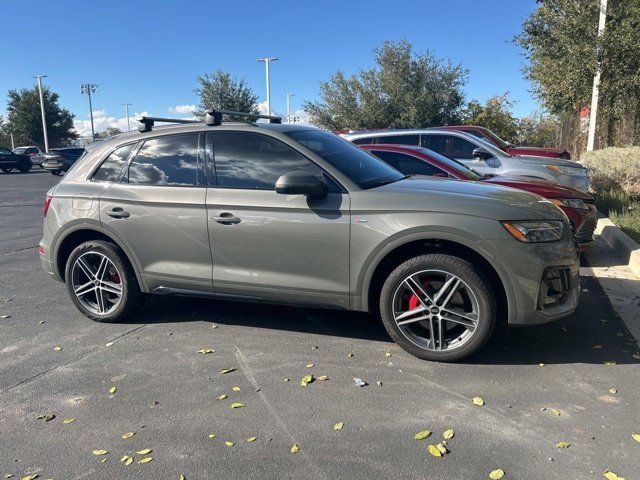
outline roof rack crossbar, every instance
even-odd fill
[[[239,117],[247,117],[253,119],[268,119],[270,123],[279,124],[283,123],[281,117],[277,116],[257,114],[242,112],[220,110],[210,109],[206,113],[205,123],[210,126],[216,126],[221,124],[223,115]]]
[[[201,120],[187,119],[178,119],[158,117],[144,116],[137,118],[138,124],[138,130],[142,133],[151,131],[155,123],[155,122],[168,123],[188,124],[195,123],[201,123]]]

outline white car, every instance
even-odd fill
[[[36,146],[22,146],[14,149],[12,153],[19,154],[28,155],[31,159],[33,165],[37,165],[43,168],[42,164],[44,160],[44,153]]]
[[[486,141],[468,133],[456,130],[447,130],[439,129],[418,129],[367,131],[350,133],[342,136],[356,145],[373,144],[392,144],[419,145],[456,160],[484,175],[498,175],[521,176],[546,180],[588,192],[589,184],[586,168],[576,162],[554,158],[530,156],[512,156]]]

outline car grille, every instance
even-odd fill
[[[589,215],[583,223],[576,233],[576,237],[579,244],[589,243],[593,241],[593,234],[596,228],[597,222],[597,216],[593,215]]]

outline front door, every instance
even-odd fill
[[[215,180],[210,183],[207,194],[208,221],[213,261],[213,281],[216,294],[239,295],[286,302],[331,305],[348,308],[349,294],[349,260],[350,196],[310,160],[283,142],[270,136],[251,132],[222,131],[210,134],[207,143],[208,158],[215,157]],[[312,200],[303,195],[283,195],[275,193],[275,183],[281,175],[291,171],[305,171],[322,176],[329,190],[325,198]]]

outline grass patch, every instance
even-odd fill
[[[600,192],[595,195],[595,199],[598,210],[605,214],[624,232],[637,242],[640,243],[640,202],[631,198],[628,194],[623,191],[617,190],[611,190]]]

